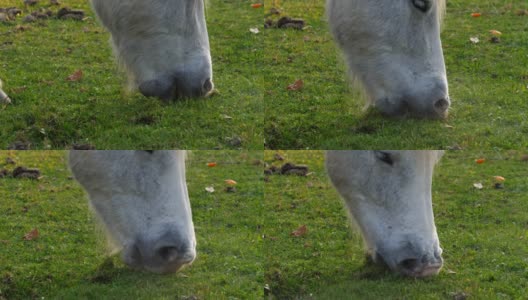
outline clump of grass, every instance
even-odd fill
[[[114,262],[114,257],[109,256],[97,267],[92,276],[90,276],[89,281],[93,283],[100,284],[110,284],[113,280],[119,273],[115,263]]]

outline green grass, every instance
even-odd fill
[[[198,257],[193,265],[174,275],[163,276],[130,270],[116,257],[106,258],[103,237],[98,234],[84,194],[67,170],[65,153],[61,151],[0,151],[0,168],[14,169],[15,165],[4,165],[5,157],[12,157],[18,165],[40,168],[43,176],[39,181],[0,178],[0,210],[2,217],[0,228],[0,299],[48,298],[53,299],[194,299],[261,299],[263,285],[269,286],[269,297],[279,299],[304,298],[327,299],[443,299],[466,295],[474,299],[522,299],[528,292],[528,216],[528,186],[526,182],[527,161],[521,161],[522,151],[449,151],[436,169],[433,185],[434,207],[438,232],[444,252],[445,266],[439,276],[424,280],[415,280],[401,277],[366,262],[360,235],[351,229],[337,192],[331,187],[323,166],[323,151],[282,151],[287,161],[309,165],[311,173],[308,177],[283,176],[273,175],[264,180],[261,167],[262,158],[269,164],[280,165],[273,158],[274,151],[259,152],[209,151],[193,151],[189,159],[187,176],[198,242]],[[223,193],[224,179],[238,180],[236,193]],[[34,227],[40,231],[39,239],[25,242],[22,237]],[[496,174],[506,178],[504,189],[493,189],[493,178]],[[296,238],[289,234],[301,225],[306,225],[309,232],[304,236]],[[212,184],[217,190],[210,195],[203,189]],[[483,191],[472,188],[477,181],[484,185]],[[473,161],[477,158],[486,158],[486,163],[479,165]],[[215,168],[206,168],[206,162],[218,162]]]
[[[308,165],[312,174],[307,177],[271,175],[265,185],[265,209],[269,214],[264,230],[265,282],[269,287],[269,297],[275,299],[464,299],[459,297],[465,295],[470,299],[525,299],[528,292],[528,195],[528,185],[526,181],[528,162],[520,160],[522,152],[490,151],[450,151],[445,155],[436,169],[433,182],[433,199],[436,223],[445,262],[444,268],[438,276],[424,280],[411,279],[392,274],[383,268],[366,262],[361,236],[350,228],[346,213],[337,194],[328,180],[323,166],[324,156],[321,151],[284,151],[286,161]],[[506,178],[504,189],[493,189],[493,178],[496,174]],[[289,234],[301,225],[307,225],[307,234],[301,237],[293,237]],[[273,161],[274,151],[265,151],[265,161],[269,164],[279,165],[284,162]],[[486,158],[485,164],[477,165],[474,160],[481,157]],[[484,184],[484,189],[478,190],[472,186],[477,182]]]
[[[6,149],[10,144],[19,141],[30,144],[32,149],[66,149],[77,143],[94,145],[98,149],[236,149],[263,149],[263,79],[258,62],[264,50],[260,37],[249,32],[249,27],[254,27],[262,22],[262,9],[254,9],[244,0],[211,0],[207,12],[215,84],[219,93],[210,98],[179,101],[165,104],[159,100],[125,92],[125,78],[117,69],[109,43],[109,36],[99,24],[89,6],[89,0],[62,0],[63,6],[84,9],[89,17],[84,22],[68,21],[53,19],[28,25],[21,22],[24,15],[38,8],[32,7],[14,22],[0,24],[0,77],[4,82],[4,89],[13,101],[12,105],[0,109],[0,149]],[[79,82],[69,82],[65,79],[77,69],[84,71],[84,78]],[[16,6],[23,8],[22,0],[0,0],[0,7]],[[22,31],[14,29],[21,23],[28,28]],[[230,141],[241,138],[241,145]],[[50,1],[40,1],[45,7]]]
[[[324,0],[288,0],[278,1],[266,0],[267,7],[280,6],[282,14],[305,19],[308,24],[304,31],[271,29],[265,30],[265,56],[262,70],[266,72],[265,89],[265,127],[266,149],[447,149],[451,147],[470,149],[483,149],[492,147],[504,149],[518,149],[528,146],[528,75],[526,50],[528,46],[528,16],[517,16],[517,10],[528,9],[528,3],[524,0],[447,0],[447,13],[442,37],[452,105],[447,121],[416,120],[412,119],[400,120],[387,119],[372,111],[363,112],[364,102],[356,89],[349,87],[345,66],[328,30],[324,15]],[[495,44],[488,42],[491,28],[502,32],[501,43]],[[286,87],[297,79],[304,80],[304,88],[299,91],[287,91]],[[469,43],[470,36],[478,36],[482,42],[476,45]],[[482,12],[482,18],[471,18],[471,12]]]
[[[108,42],[108,35],[99,25],[85,0],[64,0],[65,5],[86,10],[89,18],[83,22],[52,20],[32,24],[24,31],[14,29],[21,21],[0,24],[0,75],[14,103],[0,111],[0,149],[16,142],[30,143],[32,149],[65,149],[76,143],[94,145],[99,149],[179,148],[184,149],[361,149],[446,149],[450,148],[479,149],[485,148],[516,149],[528,146],[528,101],[528,55],[528,16],[516,15],[517,11],[528,8],[525,0],[448,0],[446,20],[442,36],[451,95],[453,101],[449,118],[445,121],[388,119],[373,111],[365,112],[359,92],[349,86],[343,61],[329,34],[323,11],[324,0],[291,0],[275,1],[285,15],[304,18],[308,25],[304,31],[265,29],[262,23],[263,9],[250,8],[249,2],[241,0],[210,0],[207,13],[215,82],[220,93],[208,99],[179,101],[169,104],[134,93],[123,92],[124,76],[117,71]],[[84,70],[84,78],[79,82],[67,82],[65,78],[78,69]],[[488,42],[490,28],[504,33],[499,44]],[[306,84],[301,91],[287,91],[286,86],[301,78]],[[0,0],[0,7],[21,6],[19,0]],[[470,36],[479,36],[481,43],[474,45],[469,42]],[[470,12],[482,12],[481,18],[470,18]],[[261,31],[258,35],[249,32],[250,27],[258,27]],[[266,10],[273,5],[271,0],[266,0]]]
[[[10,178],[0,178],[0,299],[212,299],[258,299],[262,297],[263,275],[263,260],[261,230],[263,219],[263,190],[261,165],[262,151],[241,152],[237,151],[194,151],[189,158],[187,176],[197,240],[197,258],[194,263],[177,274],[164,276],[130,270],[120,262],[118,256],[106,260],[104,238],[99,237],[84,194],[76,182],[72,180],[66,166],[66,153],[58,151],[2,152],[0,158],[2,164],[8,156],[14,158],[18,165],[40,168],[43,176],[39,181],[21,180]],[[238,182],[236,193],[224,193],[225,179],[233,179]],[[40,237],[32,241],[25,241],[21,238],[34,227],[40,231]],[[211,195],[203,189],[211,184],[217,189]],[[219,165],[214,168],[207,168],[206,163],[215,160]]]

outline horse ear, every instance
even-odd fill
[[[426,12],[430,10],[432,6],[432,0],[412,0],[412,2],[413,6],[414,6],[423,12]]]

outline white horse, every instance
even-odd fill
[[[434,220],[431,195],[431,186],[434,167],[444,152],[438,151],[328,151],[326,159],[327,171],[335,187],[342,196],[352,218],[363,236],[367,249],[373,260],[385,262],[392,270],[411,277],[424,277],[437,274],[441,269],[443,262]]]
[[[399,116],[410,114],[415,117],[438,118],[445,118],[450,104],[447,79],[440,36],[440,27],[446,0],[327,0],[327,16],[334,38],[344,53],[350,74],[361,84],[366,92],[369,105],[373,105],[386,115]]]
[[[117,0],[92,0],[92,5],[103,25],[110,31],[115,52],[121,63],[128,72],[131,86],[138,87],[140,92],[146,96],[153,96],[166,100],[183,97],[195,97],[204,96],[213,90],[212,70],[209,41],[204,12],[204,0],[129,0],[125,1]]]
[[[76,179],[88,193],[91,205],[107,230],[109,237],[122,251],[123,262],[134,268],[146,270],[157,273],[168,273],[175,272],[185,265],[192,263],[196,255],[196,242],[191,210],[185,178],[185,151],[71,151],[69,160],[71,169]]]

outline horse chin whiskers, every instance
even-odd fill
[[[372,264],[374,264],[389,268],[389,266],[388,264],[383,257],[378,251],[374,251],[369,254],[368,255],[368,260],[366,260]]]
[[[349,77],[349,89],[352,91],[357,92],[359,100],[363,102],[365,104],[362,108],[363,111],[367,111],[370,107],[374,106],[374,101],[373,97],[371,97],[366,88],[366,85],[356,73],[351,70],[348,71]]]

